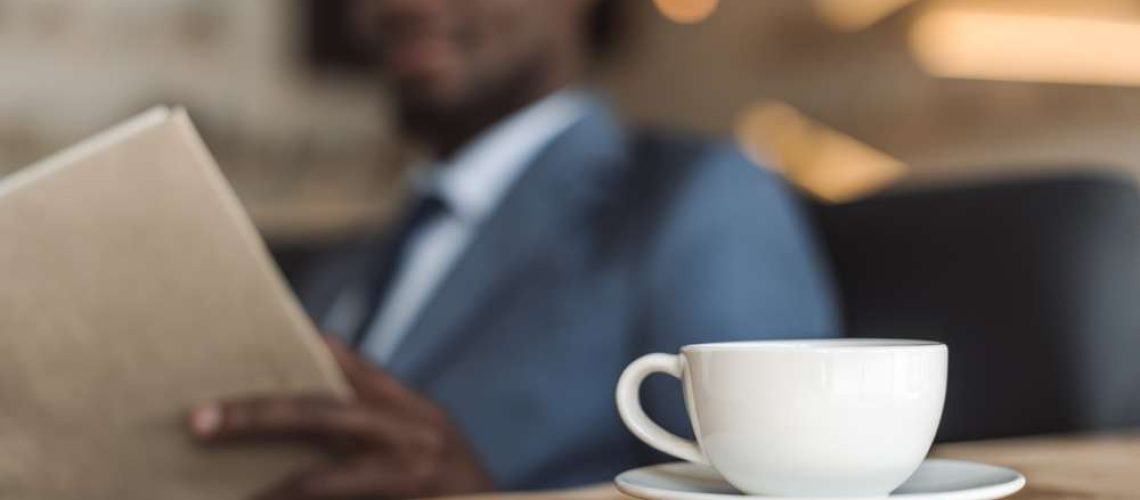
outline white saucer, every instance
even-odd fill
[[[926,459],[911,478],[886,498],[904,500],[995,500],[1012,494],[1024,487],[1027,478],[1012,469],[973,462],[941,459]],[[744,495],[730,485],[709,467],[690,463],[669,463],[630,470],[617,476],[615,482],[619,490],[628,495],[645,500],[806,500],[803,498],[791,498]],[[854,500],[850,497],[833,499],[813,498],[809,500]]]

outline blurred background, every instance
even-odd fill
[[[732,137],[751,153],[820,198],[834,202],[860,199],[880,191],[1078,169],[1118,172],[1129,178],[1140,178],[1140,142],[1134,138],[1140,114],[1140,2],[1132,0],[621,0],[624,10],[616,21],[619,43],[596,76],[630,120]],[[327,239],[383,220],[398,171],[412,156],[393,135],[385,119],[384,87],[363,61],[340,0],[0,0],[0,174],[7,173],[157,103],[185,104],[268,240],[280,243]]]

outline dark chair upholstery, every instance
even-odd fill
[[[815,207],[824,240],[832,258],[844,305],[848,334],[858,337],[900,337],[940,340],[950,347],[949,389],[939,440],[948,441],[1099,429],[1140,424],[1140,197],[1130,181],[1084,176],[892,194],[845,205]]]

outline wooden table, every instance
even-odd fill
[[[1028,486],[1010,499],[1018,500],[1140,500],[1140,433],[1083,437],[1030,438],[944,445],[936,447],[932,456],[974,460],[1011,467],[1028,476]],[[493,498],[548,500],[629,500],[610,485],[603,485],[584,489],[553,493],[526,493],[507,495],[501,494],[466,498],[461,500],[485,500]]]

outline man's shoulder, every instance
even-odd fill
[[[675,131],[651,128],[636,130],[630,137],[630,157],[635,166],[654,170],[658,173],[681,175],[711,162],[718,163],[724,160],[720,157],[736,155],[737,150],[730,142],[722,139]]]
[[[631,134],[629,159],[631,184],[647,202],[651,200],[656,204],[672,205],[686,202],[702,204],[758,204],[783,203],[792,199],[791,190],[781,177],[765,166],[753,160],[731,141],[720,138],[712,138],[677,132],[648,129]]]
[[[650,324],[643,331],[647,350],[675,350],[679,344],[805,335],[823,335],[838,331],[831,283],[802,200],[774,171],[758,165],[730,143],[671,134],[644,134],[635,165],[639,184],[652,187],[654,202],[640,222],[638,263],[646,293],[645,306]]]

